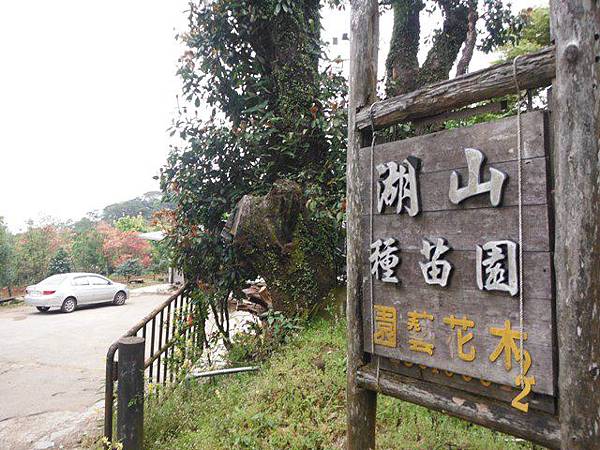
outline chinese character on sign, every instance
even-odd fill
[[[492,241],[488,242],[482,246],[477,245],[476,250],[476,260],[477,282],[479,289],[490,291],[494,290],[508,292],[513,296],[517,294],[519,290],[518,280],[517,253],[517,244],[511,241],[505,240],[500,241]]]
[[[426,312],[426,311],[421,312],[413,311],[408,312],[407,328],[410,333],[411,331],[411,338],[408,342],[410,351],[426,353],[431,356],[433,355],[434,345],[416,337],[415,335],[422,332],[422,327],[421,320],[426,320],[433,321],[434,319],[433,315]]]
[[[505,323],[504,328],[490,328],[490,334],[500,337],[502,338],[493,353],[488,357],[491,362],[495,362],[504,351],[505,367],[508,372],[512,369],[512,354],[514,353],[516,362],[521,362],[521,355],[519,349],[516,344],[515,340],[520,340],[521,336],[521,332],[512,329],[510,320],[506,320]],[[527,340],[528,335],[525,331],[523,334],[523,341]]]
[[[471,320],[470,320],[465,316],[461,319],[455,318],[454,315],[449,315],[451,316],[443,318],[443,322],[448,325],[453,329],[457,328],[458,352],[459,358],[465,361],[470,362],[474,360],[476,356],[476,350],[474,346],[471,346],[469,353],[465,353],[463,346],[468,342],[473,339],[473,333],[469,332],[463,336],[463,332],[467,332],[468,328],[473,328],[476,324]]]
[[[526,376],[532,364],[532,359],[530,354],[527,350],[523,350],[523,355],[521,355],[520,349],[517,345],[516,341],[521,339],[521,331],[512,330],[510,320],[506,320],[503,328],[490,328],[490,333],[495,336],[501,337],[501,340],[494,351],[489,357],[491,362],[496,361],[504,351],[504,364],[507,371],[512,370],[512,364],[513,354],[516,362],[520,362],[523,356],[522,373],[516,376],[515,383],[517,387],[521,387],[521,392],[511,401],[511,406],[525,413],[528,412],[528,402],[522,402],[528,396],[536,382],[535,376]],[[528,340],[528,334],[524,331],[522,335],[524,341]]]
[[[503,186],[508,176],[497,169],[490,168],[490,180],[486,182],[481,182],[481,167],[484,161],[485,157],[482,152],[476,149],[466,148],[464,150],[468,166],[469,179],[466,186],[459,188],[460,182],[460,174],[454,170],[451,174],[450,181],[449,199],[454,204],[458,204],[468,198],[485,193],[490,193],[490,201],[493,207],[499,206],[501,199]]]
[[[419,198],[419,190],[417,178],[417,171],[419,170],[420,160],[409,155],[400,165],[393,161],[377,165],[376,169],[379,175],[377,198],[377,209],[380,214],[383,210],[385,206],[392,206],[396,203],[396,213],[400,214],[404,210],[412,217],[416,216],[420,211]]]
[[[416,311],[412,311],[408,313],[407,329],[408,331],[421,332],[422,330],[420,320],[427,320],[434,321],[434,316],[424,311],[420,313]]]
[[[445,240],[439,237],[435,245],[424,239],[422,241],[423,246],[421,252],[428,262],[419,262],[422,273],[426,283],[432,285],[439,285],[443,287],[447,285],[448,280],[452,267],[448,261],[438,259],[450,249],[446,244]]]
[[[389,238],[384,241],[380,239],[371,244],[371,254],[369,260],[371,263],[371,274],[375,276],[375,278],[384,282],[398,283],[398,278],[394,276],[394,271],[400,260],[400,259],[395,253],[399,250],[395,245],[396,240],[393,238]]]
[[[375,344],[393,348],[396,348],[396,326],[397,320],[396,309],[392,307],[380,305],[374,305],[374,309],[375,315],[374,319],[375,327],[373,338]]]
[[[420,339],[409,339],[408,344],[409,342],[409,349],[412,351],[425,353],[432,357],[435,346],[431,343],[426,342]]]

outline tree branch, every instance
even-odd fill
[[[469,4],[468,21],[467,32],[461,57],[457,65],[456,77],[457,76],[467,73],[474,52],[475,44],[476,46],[477,34],[476,23],[479,17],[477,10],[477,0],[471,0]]]
[[[442,30],[436,33],[433,39],[433,45],[429,52],[426,60],[419,73],[418,87],[419,87],[449,78],[450,71],[461,47],[467,36],[468,22],[468,15],[469,9],[466,4],[460,3],[454,0],[439,0],[437,1],[441,8],[445,18]]]

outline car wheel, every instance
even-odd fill
[[[61,311],[65,313],[69,313],[73,312],[76,308],[77,304],[76,299],[72,297],[68,297],[70,298],[65,299],[61,307]]]
[[[36,307],[37,310],[41,312],[45,312],[49,311],[50,307]]]
[[[113,300],[113,304],[119,306],[123,305],[124,304],[126,300],[126,296],[125,292],[121,291],[119,291],[115,296]]]

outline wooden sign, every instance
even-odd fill
[[[361,202],[365,205],[362,229],[363,272],[368,278],[363,280],[363,313],[364,351],[378,356],[380,368],[507,402],[523,414],[531,414],[530,408],[553,414],[555,410],[556,378],[554,299],[552,256],[553,235],[549,196],[547,120],[544,112],[522,114],[522,159],[518,161],[516,117],[379,145],[360,149]],[[519,163],[521,167],[521,199],[519,195]]]

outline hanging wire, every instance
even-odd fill
[[[517,63],[520,56],[517,56],[513,62],[513,78],[517,92],[517,148],[518,170],[518,251],[519,263],[518,267],[519,281],[519,328],[520,336],[519,343],[520,347],[519,351],[520,355],[520,374],[521,388],[524,384],[524,303],[523,280],[523,210],[522,187],[522,144],[521,121],[521,90],[518,82],[517,71]]]

